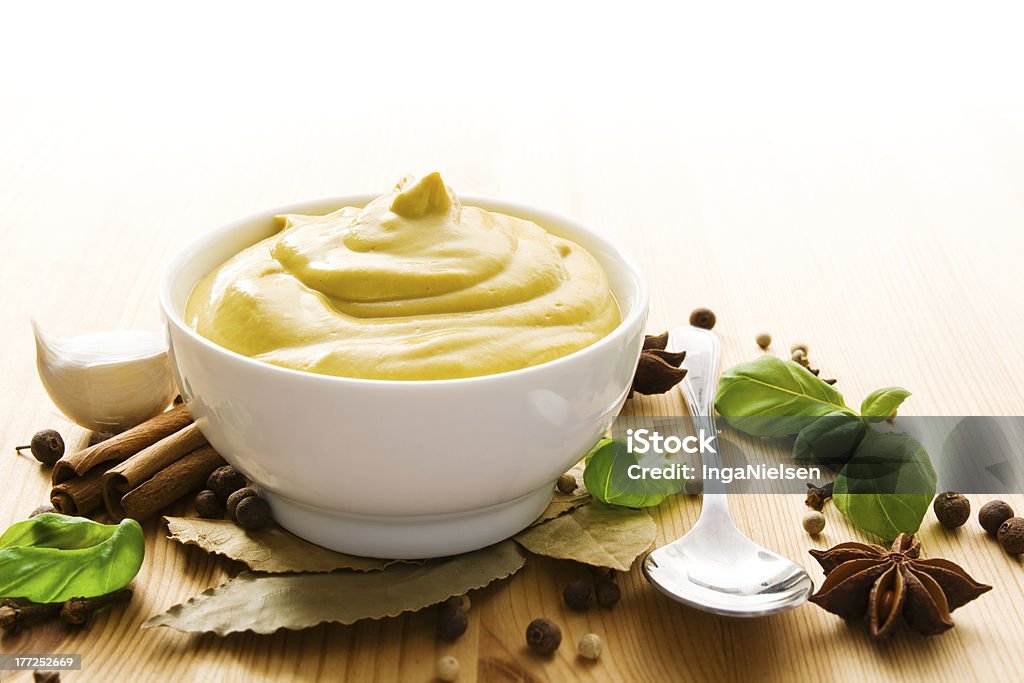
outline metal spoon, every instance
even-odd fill
[[[642,565],[644,575],[659,590],[677,601],[702,610],[726,616],[754,617],[777,613],[797,606],[806,601],[813,589],[813,582],[801,566],[752,542],[735,527],[730,514],[724,487],[720,479],[705,479],[701,514],[696,524],[685,536],[648,554]],[[685,350],[687,374],[683,381],[683,388],[696,428],[716,435],[713,407],[720,354],[719,340],[713,332],[695,327],[683,327],[670,332],[670,347],[675,350]],[[720,454],[707,452],[702,454],[702,464],[708,467],[722,467]]]

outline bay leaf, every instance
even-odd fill
[[[344,569],[363,571],[375,571],[383,569],[398,561],[367,558],[335,552],[305,541],[275,525],[271,528],[252,532],[247,532],[231,521],[193,518],[165,517],[170,533],[170,539],[186,545],[195,545],[207,552],[225,556],[233,560],[240,561],[254,571],[270,573],[321,573]]]
[[[514,539],[528,550],[536,554],[561,559],[569,559],[589,565],[627,571],[638,556],[650,547],[656,536],[656,525],[647,512],[640,510],[612,507],[596,502],[592,502],[569,513],[520,532]]]
[[[512,575],[524,565],[525,557],[514,542],[507,540],[483,549],[449,558],[429,561],[421,565],[396,565],[380,571],[365,573],[346,571],[316,574],[259,575],[245,572],[224,584],[211,589],[148,620],[144,627],[168,626],[184,632],[211,632],[221,635],[244,631],[266,634],[281,629],[303,629],[327,622],[350,624],[363,619],[379,619],[421,609]]]

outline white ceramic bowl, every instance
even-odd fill
[[[549,503],[555,479],[580,458],[605,432],[625,400],[641,349],[648,302],[647,280],[635,260],[600,236],[571,220],[521,205],[477,197],[463,197],[463,203],[526,218],[585,247],[604,268],[623,315],[622,324],[595,344],[557,360],[515,371],[465,379],[421,381],[370,380],[328,376],[277,367],[235,353],[206,340],[184,323],[183,310],[195,283],[234,254],[275,232],[274,215],[285,213],[325,214],[343,206],[363,206],[374,197],[367,195],[311,201],[274,209],[234,222],[199,239],[175,258],[161,280],[160,300],[170,338],[172,362],[184,396],[209,443],[262,489],[278,522],[293,533],[325,547],[357,555],[397,559],[444,556],[479,548],[506,538],[531,523]]]

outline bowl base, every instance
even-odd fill
[[[553,483],[512,501],[493,506],[443,515],[390,517],[349,515],[308,506],[267,491],[261,492],[271,506],[275,520],[288,531],[306,540],[334,551],[365,557],[387,559],[422,559],[454,555],[482,548],[510,537],[536,520],[551,500],[554,490]]]

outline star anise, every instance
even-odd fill
[[[686,370],[680,367],[685,357],[685,352],[670,352],[666,350],[669,334],[666,332],[660,335],[646,335],[639,362],[629,394],[630,398],[634,392],[647,395],[664,393],[682,381],[686,374]]]
[[[821,607],[845,619],[855,619],[867,616],[872,636],[878,639],[887,638],[902,621],[923,635],[935,635],[953,627],[951,612],[990,590],[991,586],[979,583],[953,562],[940,558],[920,559],[920,545],[912,535],[900,534],[889,551],[878,545],[853,542],[842,543],[826,551],[809,550],[823,568],[826,578],[820,590],[809,599]]]

